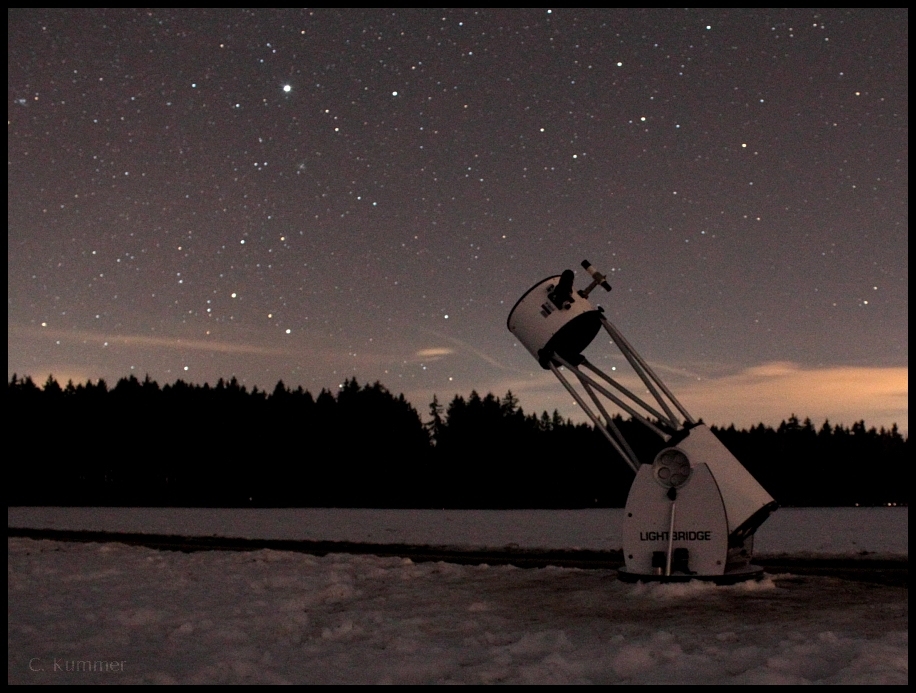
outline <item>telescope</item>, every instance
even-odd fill
[[[507,319],[508,328],[544,369],[551,371],[621,458],[636,474],[627,498],[623,527],[624,567],[617,573],[623,581],[680,582],[697,579],[729,584],[762,577],[763,569],[752,564],[754,532],[779,505],[704,424],[695,420],[600,308],[592,304],[588,297],[599,286],[608,291],[612,290],[605,277],[586,260],[581,263],[592,280],[583,290],[574,290],[575,273],[569,269],[538,282],[517,301]],[[603,329],[610,338],[609,346],[616,347],[643,384],[645,392],[635,392],[599,368],[584,353]],[[619,409],[654,433],[663,447],[651,461],[640,460],[608,411]]]

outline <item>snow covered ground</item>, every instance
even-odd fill
[[[904,588],[823,577],[780,575],[728,588],[698,583],[674,585],[627,585],[616,580],[614,570],[532,569],[411,562],[407,559],[337,554],[320,557],[280,551],[177,553],[115,544],[69,543],[8,538],[8,683],[482,683],[908,683],[908,590]],[[620,548],[610,511],[531,511],[514,526],[506,514],[436,511],[157,511],[160,524],[135,525],[140,516],[96,509],[8,509],[8,526],[188,534],[209,533],[240,537],[385,542],[477,547]],[[757,546],[774,555],[906,555],[907,509],[781,510],[763,526],[774,534]],[[296,516],[284,531],[281,513],[316,513]],[[264,535],[268,532],[299,531],[297,537]],[[789,518],[778,535],[779,517]]]

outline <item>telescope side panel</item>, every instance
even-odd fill
[[[732,533],[765,507],[773,504],[774,500],[758,482],[715,436],[705,424],[690,428],[686,437],[677,443],[677,447],[685,452],[693,465],[704,463],[708,466],[720,490],[726,512],[729,532]],[[761,521],[767,516],[763,514]]]
[[[701,463],[693,467],[691,478],[677,490],[674,535],[671,539],[673,549],[688,548],[690,570],[701,576],[723,575],[726,566],[729,534],[721,493],[707,466]],[[652,465],[642,465],[628,495],[623,526],[623,542],[626,570],[634,575],[653,575],[652,556],[654,552],[668,552],[671,509],[672,502],[667,495],[668,491],[653,478]]]

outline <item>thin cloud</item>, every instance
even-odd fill
[[[486,363],[501,370],[508,371],[521,372],[520,370],[509,367],[501,363],[487,354],[461,340],[441,333],[437,331],[424,328],[419,328],[424,332],[431,334],[442,340],[449,342],[460,348],[459,350],[470,354],[482,360]]]
[[[668,383],[678,399],[695,418],[701,418],[708,423],[726,426],[733,423],[741,429],[761,423],[774,427],[794,413],[800,417],[809,417],[819,424],[825,419],[847,426],[864,418],[868,426],[889,427],[895,422],[905,435],[908,431],[908,367],[879,368],[850,366],[812,368],[781,361],[754,365],[730,374],[703,378],[695,377]],[[476,387],[480,393],[489,391],[501,396],[509,389],[519,398],[526,412],[535,413],[556,408],[565,416],[584,421],[585,416],[549,371],[538,371],[523,377],[492,379]],[[652,404],[652,398],[633,373],[612,373],[613,377]],[[658,367],[657,371],[685,374],[683,369]],[[617,408],[610,404],[607,409],[613,413]]]
[[[863,418],[868,425],[887,426],[895,422],[905,431],[908,426],[908,367],[872,367],[842,366],[818,368],[807,368],[791,362],[771,362],[747,368],[737,374],[682,383],[676,393],[691,413],[709,422],[747,426],[762,422],[770,424],[781,421],[793,413],[821,421],[826,418],[835,423],[850,424]]]
[[[44,338],[76,343],[92,343],[102,345],[165,349],[184,351],[188,350],[234,354],[248,354],[266,356],[291,356],[296,353],[292,350],[249,344],[212,340],[186,339],[174,337],[155,337],[144,335],[123,335],[74,330],[72,331],[30,328],[20,328],[16,331],[31,337]]]
[[[422,349],[416,352],[417,357],[432,358],[446,356],[454,353],[454,350],[449,348],[429,348],[425,349]]]

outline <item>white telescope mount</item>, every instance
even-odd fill
[[[588,297],[596,287],[612,290],[605,277],[584,260],[582,264],[592,281],[584,290],[573,290],[575,276],[571,269],[533,285],[517,302],[508,316],[508,328],[545,369],[550,370],[636,475],[628,495],[623,526],[624,567],[618,572],[621,580],[682,581],[699,578],[725,584],[762,577],[763,568],[751,565],[754,532],[778,505],[705,425],[696,421],[636,350]],[[603,371],[582,353],[603,329],[645,387],[643,397]],[[608,409],[624,412],[658,436],[665,446],[650,464],[641,461],[615,422]]]

